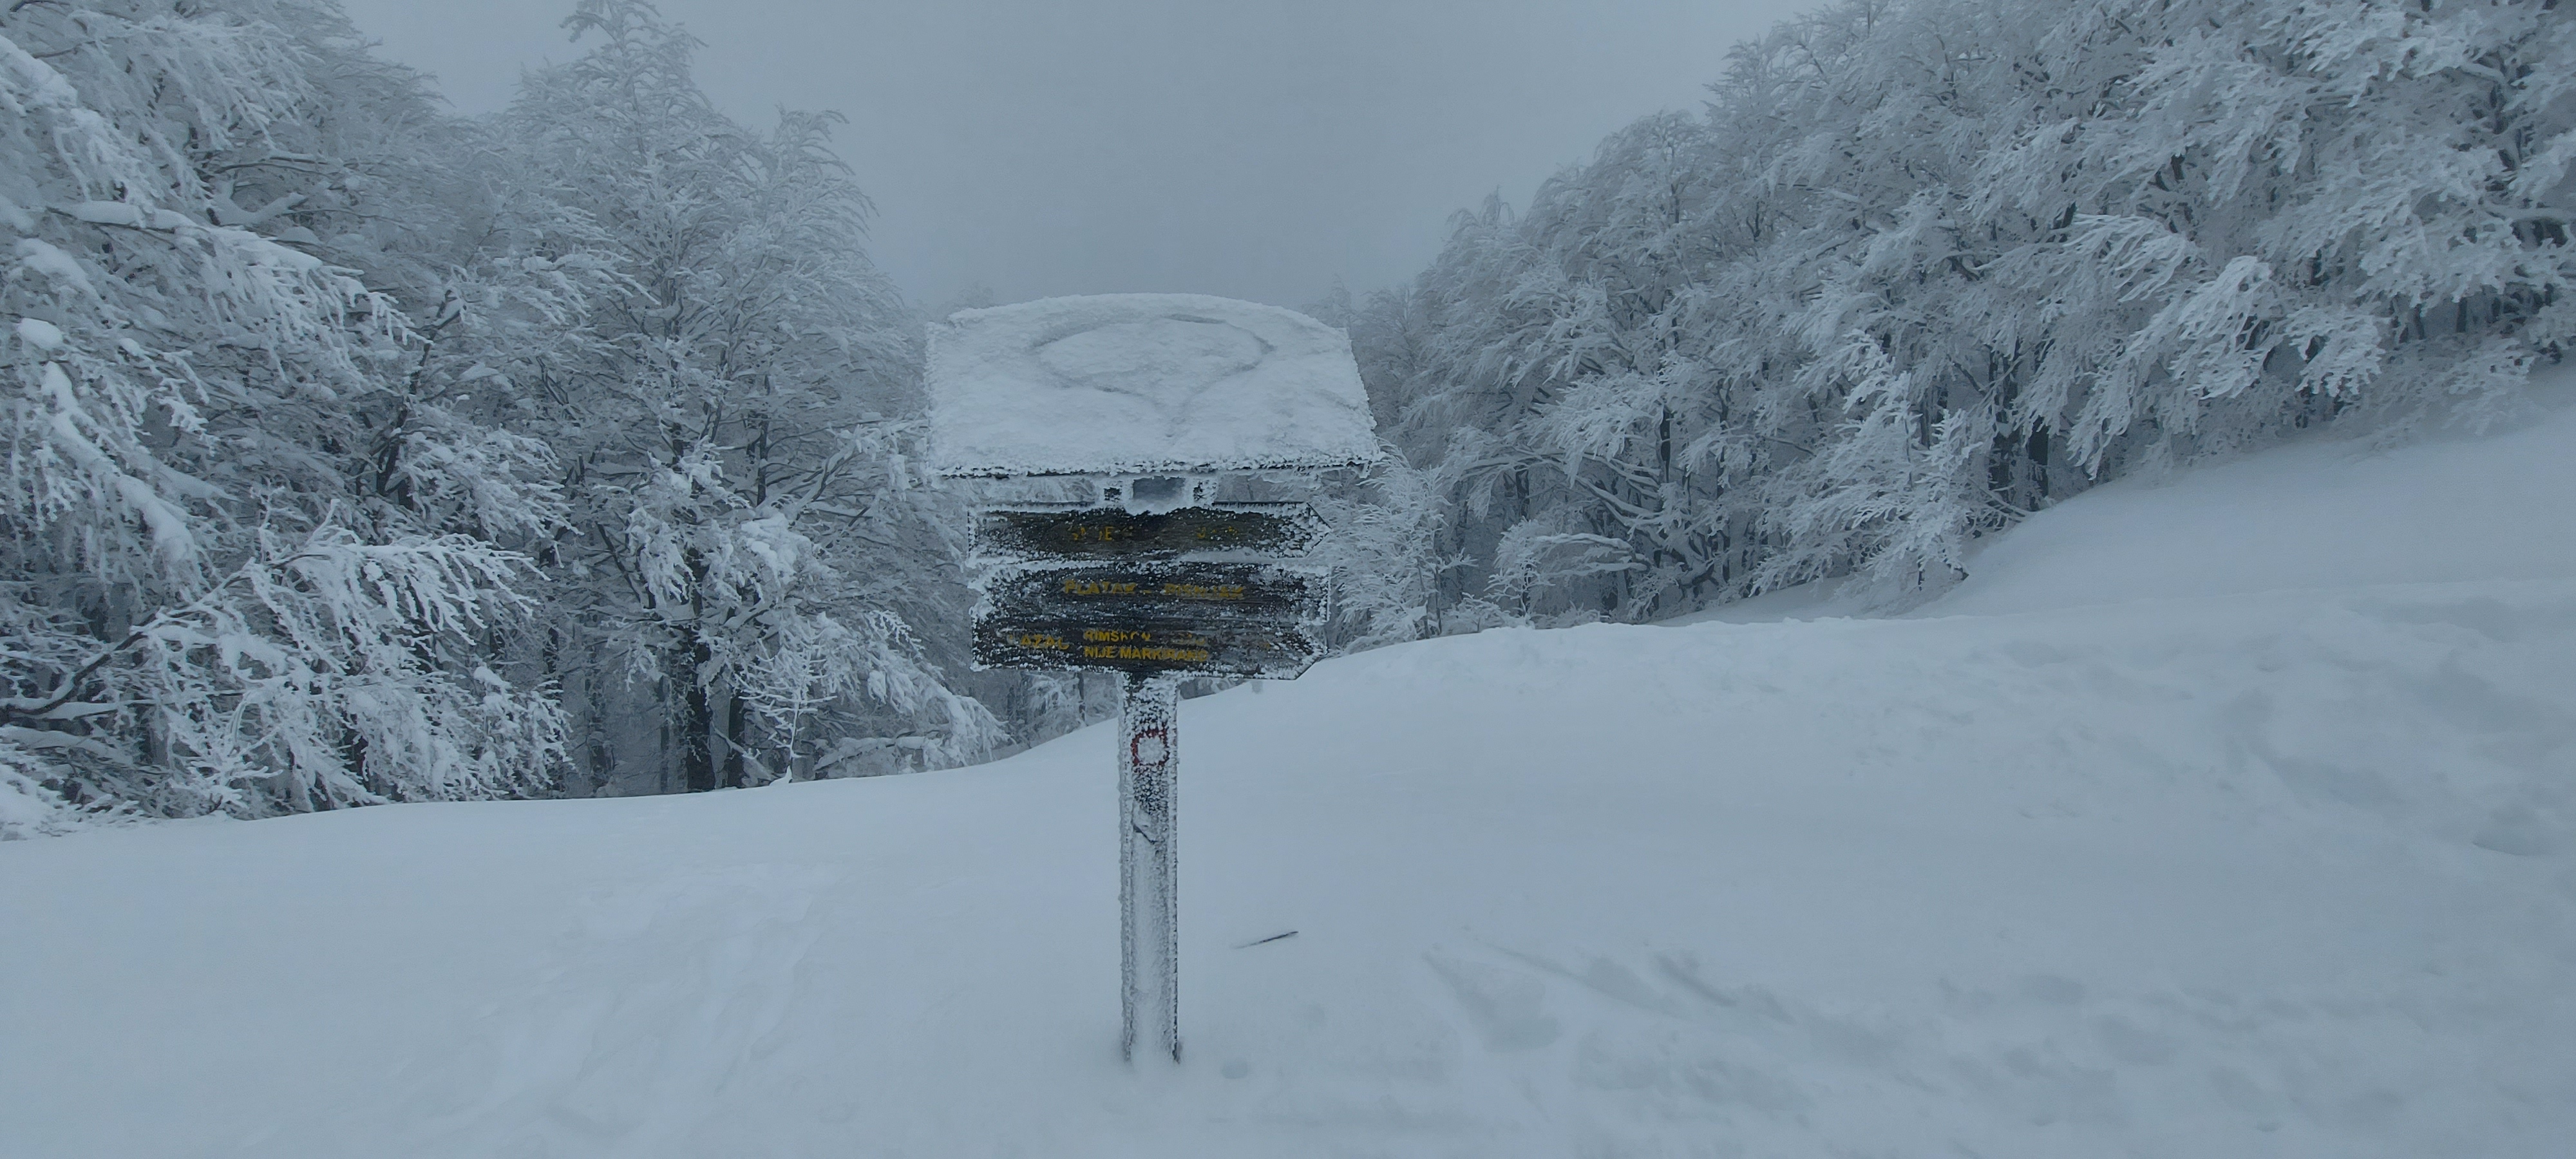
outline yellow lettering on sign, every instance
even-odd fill
[[[1174,662],[1205,662],[1212,656],[1208,650],[1165,647],[1161,646],[1105,645],[1085,645],[1081,650],[1083,657],[1094,659],[1142,660]]]
[[[1161,586],[1160,594],[1188,599],[1229,600],[1242,600],[1248,591],[1244,585],[1224,584],[1206,585],[1200,584],[1167,582]]]
[[[1065,594],[1081,596],[1116,595],[1132,595],[1137,593],[1138,584],[1134,582],[1109,582],[1068,578],[1063,581],[1062,589]]]
[[[1062,650],[1070,648],[1070,644],[1057,634],[1033,632],[1021,634],[1012,641],[1022,647],[1039,650]]]
[[[1133,640],[1151,641],[1152,633],[1147,631],[1128,629],[1109,629],[1087,628],[1083,630],[1083,639],[1089,643],[1118,643]]]

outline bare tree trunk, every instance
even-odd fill
[[[681,706],[675,725],[680,734],[683,791],[696,792],[710,791],[718,787],[716,766],[712,749],[714,715],[710,691],[700,675],[712,662],[712,646],[702,637],[693,632],[687,654],[689,663],[683,669]]]
[[[724,757],[722,783],[725,787],[736,788],[747,787],[746,753],[748,749],[748,714],[745,701],[728,688],[723,696],[725,724],[724,736],[726,751]]]

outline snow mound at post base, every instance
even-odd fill
[[[2576,581],[2536,550],[2492,577],[2118,598],[2123,602],[1926,618],[1500,632],[1386,649],[1184,705],[1179,742],[1185,1065],[1130,1071],[1118,1063],[1116,841],[1109,730],[1096,728],[982,769],[679,798],[390,807],[267,822],[172,825],[0,845],[0,1118],[13,1156],[1208,1156],[1914,1155],[2558,1159],[2576,1133]],[[2563,504],[2493,487],[2489,441],[2384,464],[2465,504]],[[2107,543],[2165,534],[2112,510],[2094,530]],[[2183,528],[2170,551],[2219,551]]]
[[[931,327],[927,376],[932,460],[943,474],[977,476],[1186,472],[1343,466],[1375,460],[1379,453],[1366,396],[1345,334],[1291,310],[1204,295],[1124,294],[1057,298],[959,313]]]

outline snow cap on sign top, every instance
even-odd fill
[[[1334,467],[1373,461],[1380,457],[1371,414],[1346,335],[1301,314],[1272,306],[1202,295],[1124,294],[1057,298],[958,313],[931,327],[928,364],[931,452],[936,469],[950,476],[1175,473]]]

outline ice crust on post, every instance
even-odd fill
[[[929,329],[930,453],[941,474],[976,477],[1321,468],[1367,463],[1380,457],[1371,414],[1346,335],[1293,310],[1205,295],[1125,294],[1056,298],[955,314]]]

